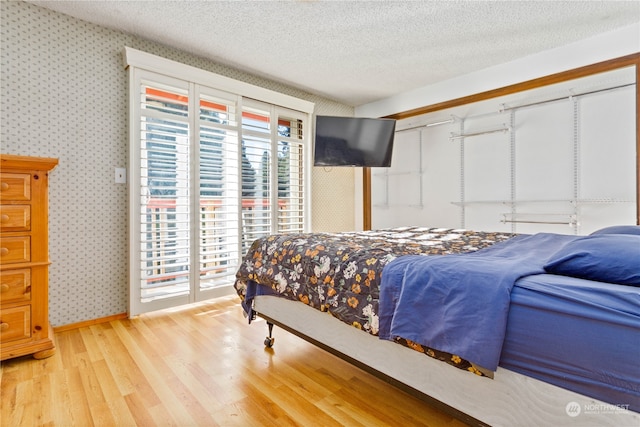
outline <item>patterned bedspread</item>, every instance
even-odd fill
[[[401,255],[442,255],[477,251],[513,237],[513,233],[477,232],[467,230],[415,227],[397,228],[360,232],[289,234],[267,236],[255,241],[244,258],[236,276],[235,289],[244,301],[251,282],[271,288],[271,292],[292,300],[297,300],[322,311],[328,312],[340,320],[374,335],[379,334],[378,305],[380,289],[380,275],[385,265]],[[413,348],[438,359],[454,359],[452,364],[458,365],[462,362],[453,355],[442,354],[430,349],[403,342]]]

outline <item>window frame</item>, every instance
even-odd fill
[[[260,104],[270,106],[276,125],[271,131],[272,156],[277,160],[278,140],[278,118],[280,112],[299,118],[304,124],[306,129],[300,141],[306,149],[303,160],[303,184],[304,188],[303,227],[305,233],[310,230],[311,218],[312,116],[315,105],[311,102],[226,77],[131,48],[125,47],[124,62],[129,74],[129,248],[130,254],[129,291],[129,316],[145,312],[184,304],[233,293],[232,283],[202,292],[198,283],[198,275],[192,270],[193,279],[188,294],[143,303],[141,296],[141,257],[140,253],[141,235],[140,209],[141,177],[140,163],[141,107],[137,101],[141,82],[150,75],[157,75],[161,81],[175,82],[177,86],[184,85],[192,89],[197,96],[208,91],[220,91],[237,98],[238,128],[238,142],[242,141],[242,116],[246,105]],[[189,143],[192,148],[190,167],[198,175],[199,163],[197,151],[199,144],[199,128],[195,125],[197,119],[189,118]],[[196,226],[191,237],[191,265],[195,266],[199,261],[198,240],[199,230]],[[278,186],[277,167],[271,167],[272,197],[277,208]],[[198,112],[196,96],[190,96],[188,102],[191,110]],[[271,232],[277,231],[279,215],[271,219]],[[242,257],[242,228],[240,224],[238,246]],[[191,200],[200,200],[200,195],[193,186]],[[198,223],[195,210],[191,215],[191,227]],[[241,159],[239,162],[239,176],[241,176]],[[239,206],[243,197],[239,197]]]

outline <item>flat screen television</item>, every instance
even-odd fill
[[[393,144],[395,133],[396,120],[390,119],[347,117],[327,116],[316,116],[315,133],[314,166],[348,166],[371,167],[389,167],[391,163]]]

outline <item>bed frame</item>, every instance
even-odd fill
[[[259,317],[318,346],[471,425],[486,426],[541,426],[546,425],[611,427],[640,426],[640,414],[615,405],[608,404],[499,367],[493,380],[477,376],[426,356],[404,346],[372,336],[344,323],[333,317],[301,303],[273,296],[255,296],[254,308]],[[270,331],[264,345],[273,344]]]

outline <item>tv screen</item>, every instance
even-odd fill
[[[346,117],[328,116],[316,116],[315,137],[314,166],[349,166],[372,167],[389,167],[391,162],[396,120],[390,119]]]

